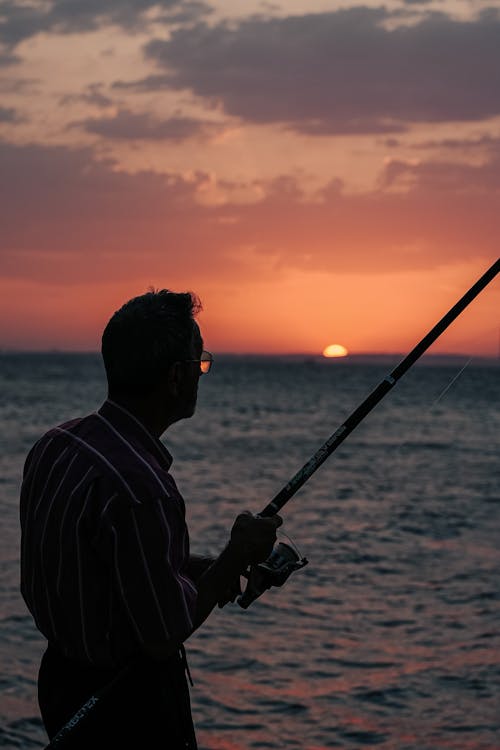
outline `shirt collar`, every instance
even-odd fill
[[[119,432],[133,438],[143,446],[150,452],[153,452],[158,459],[165,467],[167,471],[170,469],[173,459],[170,453],[160,440],[150,432],[140,420],[123,406],[109,399],[107,399],[97,412],[110,421]]]

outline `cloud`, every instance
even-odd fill
[[[447,264],[498,256],[500,175],[499,156],[477,166],[430,162],[414,165],[398,161],[388,164],[378,189],[355,195],[343,193],[341,181],[334,179],[313,200],[306,198],[297,179],[286,175],[271,181],[258,183],[261,199],[245,204],[230,201],[230,185],[223,185],[229,196],[224,204],[201,204],[200,197],[211,185],[210,176],[200,173],[184,176],[147,171],[131,174],[119,170],[115,161],[96,161],[92,150],[32,145],[20,146],[0,142],[0,221],[1,229],[0,276],[70,284],[145,277],[147,273],[168,278],[217,280],[298,269],[341,273],[364,272],[376,274],[414,269],[431,269]]]
[[[472,150],[476,153],[480,153],[484,151],[500,154],[500,137],[486,134],[477,137],[459,138],[445,138],[420,142],[414,145],[414,149],[437,149],[441,151],[447,149],[462,152]]]
[[[310,134],[378,133],[402,131],[412,123],[480,120],[500,113],[500,9],[489,9],[468,22],[430,11],[415,22],[403,24],[403,10],[392,14],[388,9],[359,7],[330,12],[282,18],[253,17],[237,23],[199,24],[174,30],[168,40],[154,39],[145,46],[146,57],[166,72],[166,78],[157,79],[157,86],[191,91],[211,103],[221,105],[227,113],[253,123],[281,123],[299,132]],[[154,86],[154,79],[148,78],[143,85]]]
[[[116,80],[112,85],[112,89],[125,90],[131,90],[142,93],[155,92],[169,87],[171,80],[169,75],[165,75],[151,75],[138,80],[130,81]]]
[[[42,32],[50,32],[60,34],[90,32],[109,24],[117,25],[129,31],[135,31],[145,27],[148,22],[147,14],[154,9],[165,21],[186,22],[205,15],[212,10],[202,2],[187,2],[181,0],[33,0],[29,3],[21,3],[16,0],[3,0],[0,9],[0,41],[6,45],[7,50],[13,49],[20,42]],[[12,61],[12,57],[6,56],[6,61]]]
[[[500,190],[500,153],[497,157],[479,165],[433,161],[414,164],[393,159],[387,166],[383,176],[384,187],[391,187],[411,184],[421,194],[432,196],[474,195],[475,193],[486,194],[490,192],[498,197]]]
[[[0,68],[5,68],[16,64],[20,62],[20,58],[16,55],[12,53],[12,51],[8,45],[1,43],[1,34],[0,36]]]
[[[195,0],[178,0],[178,4],[171,10],[167,13],[163,15],[163,21],[169,24],[181,24],[186,25],[198,21],[204,16],[210,15],[214,12],[214,8],[207,3]]]
[[[102,92],[103,85],[98,83],[94,83],[88,85],[83,93],[77,94],[68,94],[61,97],[59,103],[63,106],[77,102],[84,102],[92,106],[102,108],[108,107],[114,104],[113,100],[104,94]]]
[[[223,128],[222,124],[178,115],[162,120],[145,113],[134,113],[127,110],[121,110],[111,117],[91,118],[71,124],[70,127],[81,126],[87,131],[111,139],[120,140],[164,140],[176,142],[181,142],[193,138],[209,138],[221,132]]]
[[[34,94],[38,92],[39,79],[35,79],[25,78],[13,76],[11,77],[3,76],[0,80],[0,93],[13,94]]]
[[[212,218],[209,210],[198,205],[197,197],[209,180],[207,174],[195,173],[185,177],[148,171],[131,174],[120,171],[113,159],[96,161],[90,148],[69,148],[61,146],[15,145],[0,141],[0,226],[0,276],[67,283],[143,277],[146,271],[161,268],[164,273],[189,274],[194,267],[200,274],[213,272],[209,241]],[[228,272],[239,263],[222,249],[216,255]]]
[[[14,108],[7,108],[0,106],[0,123],[10,123],[15,122],[19,120],[19,116]]]

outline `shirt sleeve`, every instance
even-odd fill
[[[109,551],[115,592],[127,615],[131,626],[141,644],[169,642],[182,642],[192,633],[197,591],[194,584],[183,571],[184,567],[184,550],[187,530],[174,498],[149,499],[145,502],[134,504],[117,498],[106,524],[110,545]]]

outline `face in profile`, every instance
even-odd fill
[[[188,418],[194,415],[196,409],[198,390],[198,385],[201,372],[199,361],[183,362],[183,376],[180,387],[179,392],[180,397],[183,403],[183,418]],[[203,349],[203,341],[198,324],[194,322],[194,327],[189,359],[199,360]]]

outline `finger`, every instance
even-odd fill
[[[274,516],[266,519],[266,532],[270,535],[276,540],[277,529],[283,524],[282,518],[278,516]]]
[[[274,516],[264,517],[265,522],[270,526],[271,526],[276,529],[276,528],[280,527],[283,523],[283,519],[278,515],[272,515]]]

